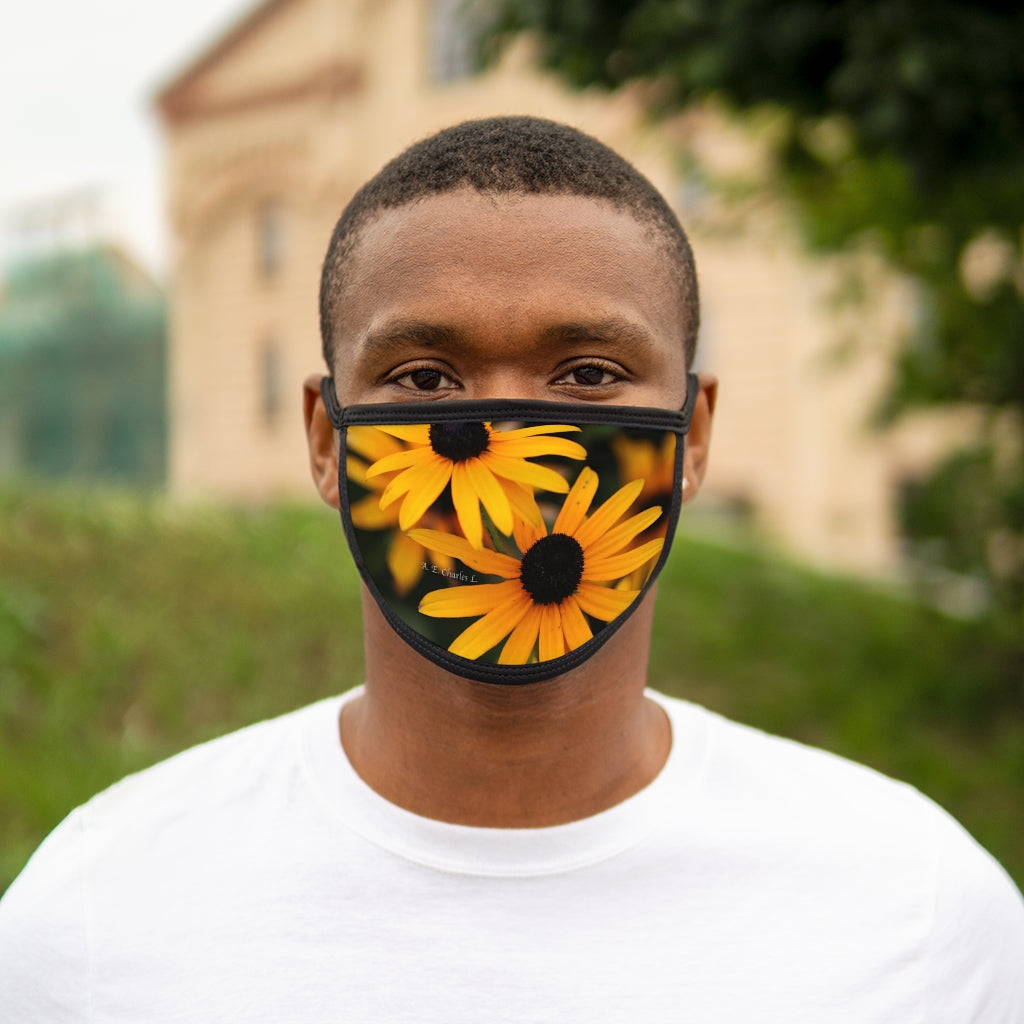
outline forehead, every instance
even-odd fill
[[[588,311],[631,320],[671,344],[683,345],[684,321],[683,296],[674,259],[661,231],[605,201],[570,195],[489,195],[466,189],[435,196],[382,212],[363,227],[345,264],[336,339],[340,348],[349,349],[383,322],[394,317],[487,319],[492,327],[502,319],[521,328]]]

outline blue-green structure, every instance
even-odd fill
[[[99,245],[21,259],[5,268],[0,293],[0,477],[115,482],[157,487],[165,480],[167,456],[166,343],[166,307],[162,289],[139,267],[115,247]]]

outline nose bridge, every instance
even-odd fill
[[[491,360],[479,367],[471,382],[467,382],[466,397],[477,400],[488,399],[516,399],[539,400],[550,399],[544,369],[537,355],[520,348],[519,352],[511,352]]]
[[[547,392],[551,371],[551,353],[530,317],[522,315],[521,297],[503,293],[475,311],[471,318],[473,327],[464,336],[463,384],[466,390],[465,397],[475,399],[543,399],[551,397]]]

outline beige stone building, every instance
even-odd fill
[[[711,112],[697,112],[658,130],[644,123],[636,96],[570,92],[532,68],[526,44],[512,48],[498,67],[483,75],[468,75],[464,34],[455,15],[460,0],[265,0],[160,91],[157,101],[166,134],[168,209],[175,243],[171,288],[171,488],[177,495],[252,499],[311,495],[298,405],[302,378],[321,367],[317,319],[318,270],[334,222],[353,191],[405,145],[459,119],[505,113],[533,113],[576,124],[630,157],[674,203],[694,242],[703,293],[702,367],[720,374],[721,391],[707,495],[714,503],[748,510],[758,530],[801,557],[823,566],[872,573],[892,571],[898,559],[891,500],[898,482],[928,459],[941,440],[935,431],[918,429],[882,439],[865,428],[867,416],[883,379],[885,347],[906,307],[896,286],[879,284],[873,304],[844,324],[829,305],[836,269],[805,257],[782,216],[768,207],[730,227],[716,202],[681,172],[680,154],[713,167],[757,159],[752,144],[727,132]],[[856,359],[838,368],[828,355],[848,331],[866,343]]]

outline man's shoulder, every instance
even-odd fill
[[[915,787],[848,758],[796,740],[769,733],[684,701],[659,695],[674,722],[686,723],[685,730],[703,735],[703,755],[699,781],[703,797],[710,805],[729,809],[750,831],[802,837],[811,852],[819,844],[833,854],[836,847],[845,845],[855,856],[931,864],[934,871],[941,871],[944,860],[961,872],[972,868],[986,873],[995,862],[948,812]]]
[[[244,873],[279,872],[283,860],[276,837],[291,838],[287,824],[281,824],[280,808],[306,807],[296,796],[305,784],[305,738],[315,729],[326,735],[342,699],[331,698],[275,718],[250,725],[200,744],[119,781],[71,812],[40,846],[0,901],[0,986],[13,1007],[29,1008],[18,1019],[61,1019],[69,1006],[77,1013],[90,983],[97,941],[122,952],[155,923],[171,930],[175,919],[186,930],[193,916],[215,905],[219,894],[230,892]],[[238,893],[224,901],[226,907],[238,907]],[[269,852],[261,861],[253,854]]]
[[[231,821],[256,810],[276,791],[286,790],[302,770],[302,736],[311,719],[330,717],[341,700],[334,697],[243,727],[198,744],[116,782],[73,810],[42,843],[11,890],[16,890],[35,877],[55,878],[62,874],[81,874],[89,864],[103,864],[132,853],[140,844],[153,843],[184,832],[194,835],[209,828],[231,828]]]
[[[861,797],[870,805],[902,805],[923,801],[934,806],[913,787],[864,764],[801,741],[771,733],[678,698],[657,694],[675,724],[684,722],[686,732],[698,732],[702,737],[704,770],[713,774],[714,780],[739,793],[745,792],[758,799],[774,794],[784,797],[787,803],[825,799],[833,805],[837,798]]]
[[[93,823],[126,815],[133,818],[146,808],[160,807],[166,810],[180,800],[186,800],[191,807],[236,799],[247,791],[258,791],[285,768],[297,764],[300,752],[299,747],[304,726],[312,718],[329,716],[341,698],[331,697],[275,717],[246,725],[195,745],[120,780],[96,795],[77,810]]]
[[[682,742],[695,737],[702,747],[693,787],[678,817],[679,857],[691,871],[679,886],[685,894],[693,876],[701,878],[703,894],[713,887],[748,931],[772,932],[779,920],[819,928],[821,950],[837,949],[837,936],[869,975],[885,963],[893,980],[906,971],[919,973],[915,986],[922,1019],[933,1021],[989,1020],[1010,1022],[1024,1019],[1024,994],[1020,968],[1024,960],[1024,901],[1004,869],[952,816],[912,786],[835,754],[741,724],[686,702],[661,697]]]

